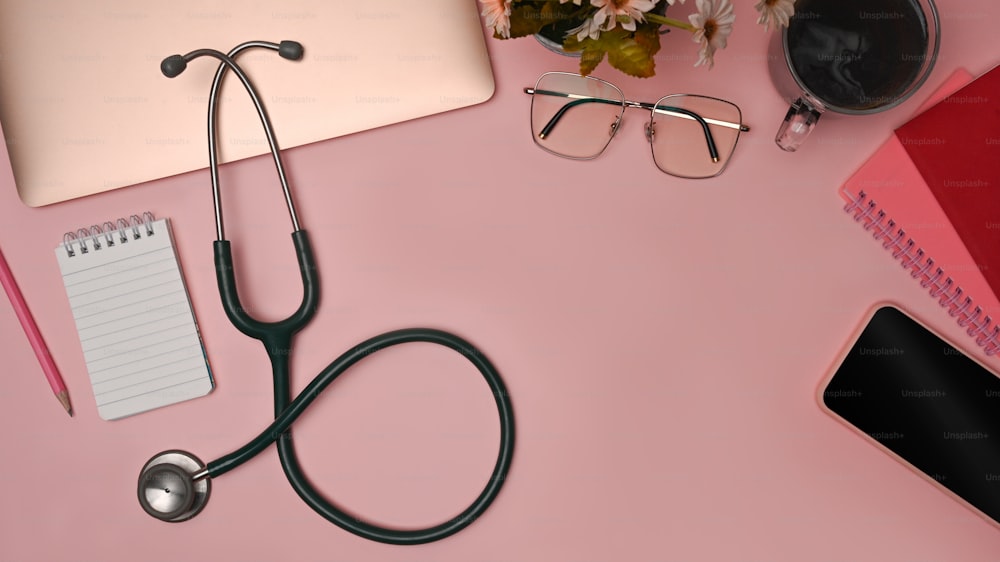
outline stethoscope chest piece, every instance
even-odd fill
[[[182,522],[195,516],[201,511],[207,502],[211,491],[211,479],[204,477],[196,480],[195,475],[203,471],[206,466],[198,458],[191,454],[180,450],[169,450],[157,454],[144,465],[140,473],[138,483],[138,500],[142,507],[149,515],[166,522]]]

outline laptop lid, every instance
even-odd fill
[[[238,57],[266,104],[282,149],[480,103],[492,97],[494,84],[476,1],[468,0],[423,0],[418,3],[397,0],[375,3],[353,0],[284,0],[280,3],[232,0],[176,0],[150,3],[127,0],[105,0],[77,3],[60,0],[0,1],[0,116],[18,192],[25,205],[40,206],[207,167],[206,119],[208,94],[218,62],[210,59],[193,60],[183,75],[171,80],[159,73],[159,62],[168,55],[209,47],[225,52],[243,41],[293,39],[303,44],[306,55],[298,62],[289,61],[268,50],[251,50]],[[219,146],[221,161],[226,162],[266,153],[268,148],[253,106],[235,76],[229,75],[221,93]]]

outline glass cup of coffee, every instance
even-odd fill
[[[905,101],[923,84],[933,67],[939,48],[939,22],[936,8],[932,0],[796,0],[794,15],[780,34],[775,34],[769,59],[772,79],[779,91],[791,104],[775,138],[777,145],[787,151],[796,151],[809,134],[822,114],[827,111],[852,115],[863,115],[887,110]]]

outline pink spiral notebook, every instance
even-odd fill
[[[976,80],[965,70],[956,71],[932,96],[915,118],[895,131],[892,136],[839,190],[846,203],[845,210],[889,252],[948,312],[986,354],[993,355],[1000,351],[1000,326],[996,320],[1000,314],[999,290],[994,286],[1000,272],[1000,247],[991,239],[1000,233],[1000,214],[993,216],[1000,200],[1000,183],[991,179],[996,173],[996,160],[967,152],[967,146],[976,145],[975,150],[990,146],[990,139],[995,137],[1000,144],[1000,129],[992,129],[994,137],[988,137],[996,119],[997,102],[975,92],[991,88],[1000,76],[1000,69],[996,68]],[[985,109],[978,122],[960,114]],[[986,138],[968,137],[971,130],[986,131]],[[940,126],[950,120],[958,122],[958,127]]]

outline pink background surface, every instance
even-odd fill
[[[77,415],[70,420],[53,397],[9,305],[0,305],[4,389],[0,394],[3,500],[0,522],[0,560],[98,559],[507,560],[997,560],[1000,532],[819,410],[815,390],[866,312],[879,301],[893,300],[962,345],[961,331],[885,252],[844,215],[837,188],[956,67],[979,74],[1000,60],[1000,44],[991,40],[1000,10],[992,0],[939,0],[943,37],[939,61],[925,89],[899,109],[866,118],[825,118],[801,152],[786,155],[771,140],[786,109],[766,73],[768,36],[756,24],[751,0],[740,0],[735,31],[712,71],[692,68],[697,48],[682,32],[667,36],[653,80],[627,79],[603,64],[596,75],[617,83],[631,99],[653,100],[666,93],[689,92],[723,97],[739,104],[752,131],[742,138],[728,172],[715,180],[683,181],[656,171],[641,133],[642,113],[629,113],[620,135],[599,160],[583,163],[558,159],[534,147],[528,133],[528,97],[520,92],[546,70],[573,70],[575,61],[548,53],[530,39],[489,43],[497,86],[495,98],[479,106],[291,150],[285,156],[303,224],[313,237],[322,285],[321,311],[299,338],[291,370],[296,391],[337,354],[377,332],[420,324],[454,331],[476,343],[502,371],[516,409],[517,441],[513,467],[499,498],[479,521],[448,540],[412,548],[366,542],[326,522],[302,503],[285,483],[273,449],[214,482],[213,498],[199,518],[174,526],[143,515],[134,496],[139,467],[152,455],[166,448],[188,449],[208,461],[243,444],[271,419],[271,384],[262,348],[229,325],[219,303],[210,254],[214,234],[208,176],[204,170],[54,206],[31,210],[18,201],[8,166],[0,172],[0,243],[70,389]],[[361,516],[389,525],[424,526],[451,516],[472,500],[489,475],[499,434],[489,391],[459,356],[416,345],[375,356],[333,384],[294,427],[305,470],[330,499]],[[66,230],[145,210],[171,218],[183,268],[218,385],[210,396],[116,422],[99,420],[52,249]],[[264,319],[284,317],[300,298],[287,218],[269,160],[260,158],[225,166],[227,234],[233,241],[245,303]],[[200,130],[177,133],[203,142]]]

